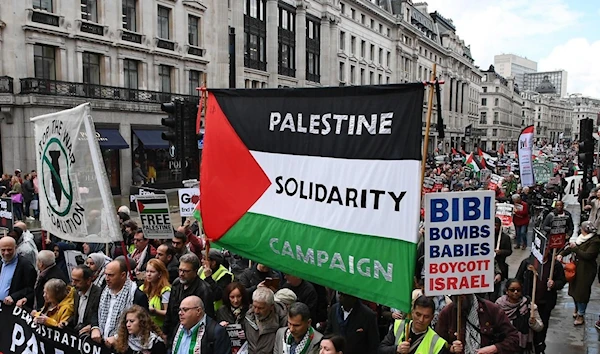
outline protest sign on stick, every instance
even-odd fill
[[[458,192],[429,194],[425,196],[425,294],[429,296],[470,294],[491,292],[494,288],[494,191],[474,191],[472,192]]]
[[[500,218],[502,222],[502,226],[508,227],[509,226],[513,223],[514,205],[507,203],[499,203],[497,204],[496,205],[496,217]]]

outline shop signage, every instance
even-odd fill
[[[135,201],[137,196],[158,195],[166,195],[166,191],[147,187],[131,186],[130,189],[130,210],[133,211],[137,211],[137,206]]]
[[[155,239],[170,239],[173,235],[173,228],[171,224],[168,200],[167,195],[140,195],[136,197],[137,208],[142,224],[142,228],[146,238]]]
[[[200,192],[198,187],[196,188],[183,188],[178,190],[180,213],[180,217],[189,217],[193,216],[194,209],[200,198]]]
[[[494,288],[494,217],[494,209],[495,195],[493,191],[477,191],[473,192],[457,192],[425,194],[425,293],[429,296],[467,294],[491,292]]]
[[[11,198],[0,198],[0,229],[4,229],[10,231],[13,227],[13,213],[12,202]]]

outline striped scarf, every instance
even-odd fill
[[[118,328],[117,324],[121,314],[125,312],[127,308],[133,304],[134,296],[137,285],[127,278],[125,283],[121,290],[115,295],[116,301],[112,310],[110,309],[111,299],[110,289],[108,287],[104,289],[101,295],[99,306],[99,324],[100,330],[103,336],[107,325],[109,329],[108,337],[115,334]],[[108,318],[109,310],[113,311],[110,319]]]

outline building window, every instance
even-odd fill
[[[34,47],[34,64],[35,78],[42,79],[52,80],[56,80],[56,69],[55,65],[56,61],[55,54],[56,56],[56,48],[51,46],[41,45],[36,44]]]
[[[379,24],[379,33],[383,33],[383,28],[382,24]]]
[[[499,87],[495,87],[495,92],[498,93],[499,91]]]
[[[170,93],[171,91],[171,72],[172,68],[169,66],[164,65],[160,65],[159,68],[159,74],[160,90],[161,92]]]
[[[496,98],[494,100],[494,106],[498,106],[499,104],[499,100],[500,99]]]
[[[53,12],[53,1],[51,0],[33,0],[33,8],[35,9],[44,10],[49,12]]]
[[[370,60],[373,61],[374,61],[375,51],[375,45],[371,44],[370,47]]]
[[[339,36],[339,42],[340,40],[339,47],[341,51],[345,50],[345,33],[344,31],[340,31]]]
[[[99,54],[87,52],[82,53],[83,71],[83,83],[90,84],[99,85],[101,84],[100,63],[101,57]]]
[[[170,39],[170,9],[162,6],[158,6],[158,23],[157,32],[158,38],[166,39]]]
[[[345,5],[344,3],[340,3],[341,10],[341,14],[345,14]]]
[[[97,11],[97,0],[81,0],[81,15],[83,20],[85,20],[97,23],[98,22]]]
[[[355,14],[356,16],[355,9],[351,8],[351,17],[354,21],[355,19]]]
[[[383,64],[383,49],[381,48],[379,48],[378,57],[378,62],[379,64]]]
[[[369,84],[372,85],[375,83],[374,80],[374,74],[371,70],[369,73]]]
[[[339,81],[343,83],[344,81],[345,83],[345,64],[344,62],[340,62],[339,65]]]
[[[190,15],[188,15],[188,44],[192,45],[197,47],[200,46],[199,35],[200,37],[200,18],[196,16]]]
[[[316,82],[320,82],[320,25],[318,19],[307,18],[306,23],[307,38],[306,43],[306,55],[307,59],[306,72],[306,77],[308,81]]]
[[[135,32],[137,31],[137,0],[122,0],[122,10],[123,24],[123,28],[130,31]]]
[[[126,59],[123,61],[124,69],[124,84],[125,88],[132,89],[138,89],[138,63],[136,60]]]
[[[480,121],[479,123],[483,125],[487,124],[487,112],[481,112],[480,117]]]
[[[278,41],[278,74],[287,76],[295,77],[295,14],[292,9],[281,7],[279,7],[279,18]]]
[[[382,80],[382,76],[380,73],[378,76],[378,84],[382,84],[383,83]]]
[[[362,68],[360,70],[360,84],[363,85],[365,84],[365,70],[366,69]]]
[[[482,98],[481,101],[481,105],[483,106],[487,106],[487,98]]]
[[[492,136],[496,137],[497,135],[497,129],[492,129]]]
[[[487,93],[487,87],[482,87],[483,93]]]
[[[360,51],[362,59],[363,58],[365,58],[366,54],[366,43],[363,39],[361,42],[361,47]]]
[[[195,96],[199,95],[199,91],[196,89],[201,86],[200,79],[201,75],[200,71],[193,70],[189,70],[189,94]]]
[[[386,56],[386,63],[389,68],[391,65],[391,52],[389,51],[387,51]]]
[[[494,122],[492,123],[497,124],[499,123],[498,117],[499,119],[499,114],[498,112],[494,112],[493,116]]]
[[[364,26],[365,22],[365,15],[363,14],[361,14],[361,22],[360,20],[361,24],[363,24]]]
[[[266,71],[266,0],[244,0],[244,42],[245,46],[244,57],[244,63],[245,67]]]
[[[370,28],[373,29],[375,28],[375,22],[372,18],[370,21]]]
[[[351,36],[350,51],[352,55],[355,55],[356,39],[356,37],[355,36]]]

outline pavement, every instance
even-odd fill
[[[568,294],[568,285],[558,294],[558,302],[552,314],[546,340],[547,348],[545,354],[596,354],[600,353],[600,332],[593,326],[600,316],[600,285],[596,281],[592,287],[592,292],[589,304],[587,308],[584,325],[576,327],[573,324],[573,320],[574,304],[572,299]],[[509,266],[509,274],[511,277],[515,275],[522,260],[530,256],[530,248],[523,250],[513,250],[513,254],[507,259]],[[577,224],[579,219],[579,213],[577,208],[567,208],[572,214],[575,223]],[[529,235],[529,244],[531,243],[532,235],[532,229],[530,224]]]

